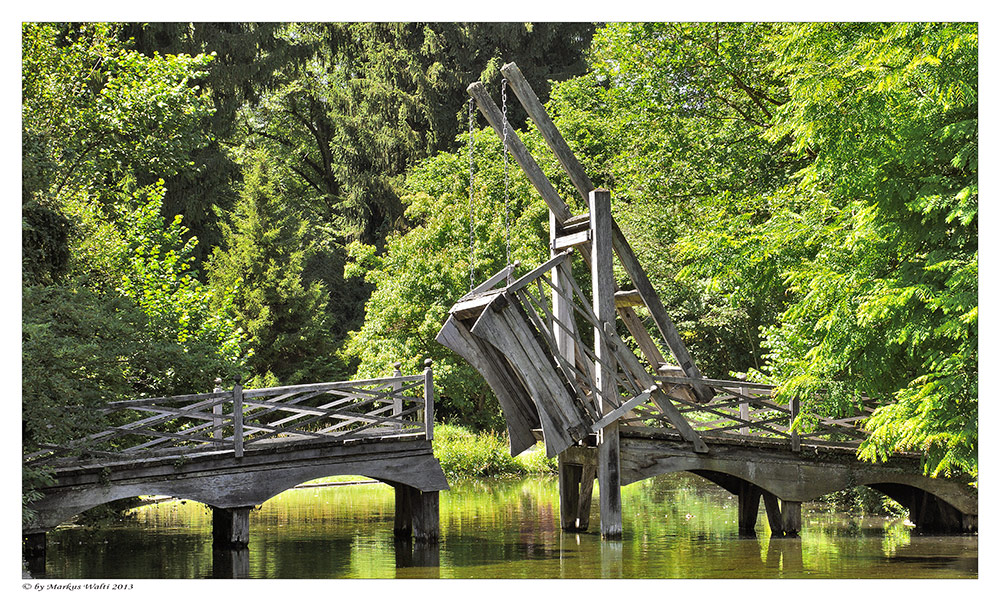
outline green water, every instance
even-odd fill
[[[63,527],[49,534],[43,577],[72,579],[245,577],[285,579],[390,578],[978,578],[978,538],[974,536],[918,536],[899,519],[852,518],[821,505],[803,505],[803,528],[798,539],[771,538],[762,508],[755,539],[737,536],[737,498],[692,474],[670,474],[623,487],[623,541],[606,543],[599,538],[596,492],[590,533],[564,534],[558,526],[558,494],[555,478],[456,483],[440,496],[441,541],[436,546],[405,544],[393,541],[393,488],[382,484],[293,489],[273,498],[251,514],[251,540],[248,551],[212,553],[210,510],[195,502],[170,501],[134,509],[125,520],[97,528]]]

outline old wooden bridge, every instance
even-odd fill
[[[115,500],[143,495],[165,495],[202,502],[213,509],[213,538],[218,546],[244,548],[249,541],[249,511],[273,496],[305,481],[333,475],[364,475],[389,484],[395,488],[396,509],[394,531],[398,537],[432,543],[438,538],[438,492],[449,487],[430,446],[433,435],[433,376],[429,361],[423,373],[403,376],[397,367],[393,377],[245,390],[238,383],[230,391],[217,388],[213,393],[129,400],[108,404],[105,429],[67,445],[53,446],[26,456],[26,461],[49,468],[54,482],[41,490],[44,496],[31,505],[36,521],[24,529],[30,553],[44,550],[44,533],[84,510]]]
[[[437,340],[469,361],[483,376],[501,402],[514,455],[534,443],[539,432],[550,455],[558,455],[562,528],[566,530],[587,530],[594,479],[599,480],[600,531],[608,539],[622,536],[620,486],[662,473],[677,471],[695,472],[739,496],[739,531],[753,532],[762,498],[772,533],[794,536],[801,526],[801,503],[831,492],[860,485],[873,487],[910,509],[910,519],[923,531],[968,532],[977,530],[978,504],[976,490],[963,480],[922,476],[918,456],[901,455],[877,464],[858,461],[855,451],[866,435],[857,422],[873,412],[873,405],[858,406],[855,414],[832,417],[802,413],[797,400],[785,405],[774,400],[771,386],[741,381],[712,380],[701,375],[611,212],[609,191],[596,189],[514,63],[500,69],[588,207],[589,213],[574,215],[513,131],[503,126],[503,115],[479,82],[468,87],[471,96],[550,209],[550,260],[514,280],[512,264],[468,293],[453,306]],[[573,257],[589,268],[589,294],[574,277]],[[614,273],[614,257],[634,289],[619,291]],[[665,345],[658,344],[649,331],[657,332]],[[667,348],[674,362],[666,361],[662,347]]]

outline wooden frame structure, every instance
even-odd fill
[[[621,485],[669,469],[682,469],[704,475],[740,496],[740,531],[753,528],[760,499],[764,499],[773,532],[793,534],[799,529],[801,502],[831,483],[876,478],[909,491],[935,488],[926,482],[874,469],[860,475],[833,463],[814,472],[816,477],[803,485],[799,476],[803,447],[853,450],[868,436],[854,422],[871,414],[872,406],[853,418],[801,417],[797,398],[787,406],[774,403],[771,386],[741,381],[704,379],[611,212],[610,192],[595,187],[513,62],[500,70],[587,206],[586,214],[574,215],[512,129],[504,127],[502,113],[478,81],[467,88],[470,95],[549,208],[550,259],[511,282],[516,265],[511,264],[455,302],[436,339],[475,366],[496,394],[506,419],[513,455],[531,447],[540,432],[549,456],[558,456],[561,518],[563,530],[587,530],[595,476],[600,485],[600,532],[605,539],[622,537]],[[957,487],[944,493],[954,505],[941,520],[968,529],[975,504]],[[577,255],[590,270],[590,295],[574,278],[572,258]],[[635,289],[618,291],[613,268],[615,259]],[[663,342],[657,344],[639,315],[648,314]],[[755,470],[763,474],[770,492],[753,479]],[[636,350],[622,339],[628,333]],[[768,466],[784,465],[777,473]],[[673,362],[665,360],[664,347]]]
[[[218,388],[211,393],[128,400],[108,403],[102,410],[109,425],[104,429],[64,445],[50,445],[24,457],[25,462],[58,463],[58,456],[75,456],[82,453],[106,459],[133,459],[192,456],[204,452],[231,451],[236,459],[242,457],[248,448],[279,444],[292,444],[371,439],[433,438],[433,375],[429,364],[421,375],[401,375],[397,366],[392,377],[253,389],[244,389],[238,381],[229,392]]]

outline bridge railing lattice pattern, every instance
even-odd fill
[[[48,462],[63,456],[77,457],[81,455],[117,459],[141,457],[182,456],[200,453],[234,453],[238,458],[247,450],[281,444],[396,438],[433,438],[433,375],[428,365],[422,374],[402,375],[398,371],[391,377],[244,390],[238,383],[229,391],[218,389],[211,393],[128,400],[109,403],[103,410],[105,420],[101,430],[64,444],[49,445],[24,457],[26,461]]]

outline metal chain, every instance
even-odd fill
[[[506,248],[506,264],[511,265],[510,237],[509,218],[509,174],[508,165],[509,151],[507,139],[508,135],[507,104],[507,78],[502,79],[502,104],[503,126],[502,133],[504,154],[503,155],[504,191],[504,221]],[[508,273],[508,284],[511,282],[512,274]]]
[[[475,287],[475,253],[474,214],[474,126],[475,122],[474,113],[474,100],[470,97],[469,104],[469,113],[468,117],[469,131],[468,155],[469,163],[469,263],[470,291]]]

